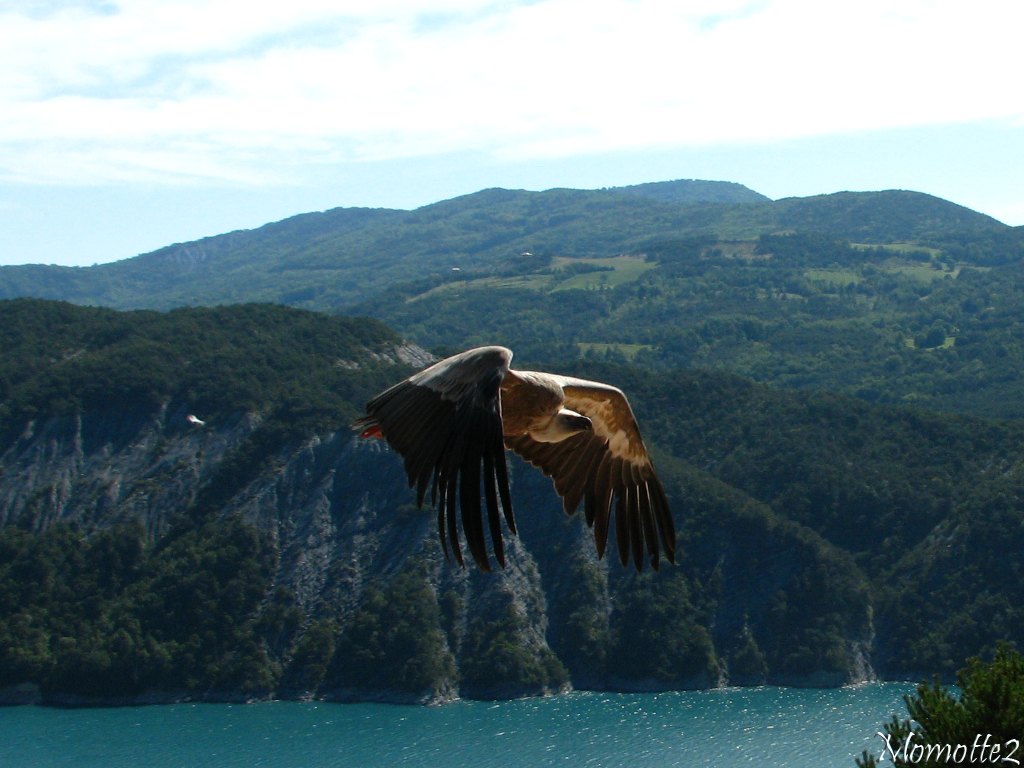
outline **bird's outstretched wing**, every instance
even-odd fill
[[[491,346],[470,350],[438,362],[383,392],[367,404],[367,415],[354,424],[366,434],[377,430],[403,458],[410,486],[416,488],[417,502],[421,507],[429,485],[432,503],[437,506],[439,534],[447,558],[449,541],[457,563],[464,565],[458,534],[456,515],[457,497],[461,502],[462,529],[472,557],[482,570],[490,571],[485,540],[481,498],[481,471],[483,476],[489,531],[495,556],[501,568],[505,566],[498,498],[510,531],[515,532],[505,457],[499,389],[513,355],[509,349]]]
[[[665,494],[643,442],[632,410],[623,392],[614,386],[570,377],[547,374],[561,385],[565,394],[565,407],[592,419],[593,431],[581,433],[557,443],[540,443],[526,435],[506,439],[506,445],[552,478],[566,512],[572,515],[583,500],[587,524],[593,528],[599,556],[604,556],[614,501],[617,550],[624,567],[631,557],[637,570],[642,570],[645,550],[649,554],[650,564],[656,571],[659,563],[659,548],[674,564],[675,546],[674,524]]]

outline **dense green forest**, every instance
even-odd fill
[[[527,252],[573,258],[608,258],[641,251],[653,242],[712,235],[722,239],[752,241],[761,235],[794,230],[809,230],[856,242],[879,243],[914,241],[929,235],[1003,228],[999,221],[938,198],[910,191],[850,193],[770,201],[742,187],[721,182],[681,181],[602,190],[555,189],[542,192],[491,189],[425,206],[412,211],[350,208],[300,215],[253,230],[234,232],[176,245],[119,262],[83,268],[37,265],[0,267],[0,298],[39,297],[126,309],[252,302],[273,302],[322,311],[344,311],[399,282],[444,276],[454,270],[503,270],[508,259]]]
[[[629,392],[639,415],[657,424],[657,444],[669,453],[769,506],[780,516],[811,529],[852,557],[873,585],[877,636],[874,659],[880,670],[931,671],[950,678],[969,656],[994,648],[995,639],[1024,639],[1024,589],[1017,552],[1024,551],[1024,475],[1024,425],[1017,421],[999,422],[868,404],[828,393],[794,394],[759,386],[741,378],[712,373],[660,374],[589,364],[572,370],[595,380],[615,380]]]
[[[235,517],[202,525],[181,525],[153,545],[138,520],[112,526],[89,538],[66,524],[35,536],[14,525],[0,534],[0,686],[33,682],[48,690],[89,698],[127,696],[148,690],[173,691],[199,687],[241,694],[269,689],[267,655],[254,639],[273,614],[258,611],[269,585],[274,565],[273,550],[251,527]]]
[[[153,408],[170,403],[201,413],[211,424],[242,412],[261,412],[265,429],[279,441],[355,417],[359,403],[388,381],[389,367],[374,359],[374,353],[387,353],[403,343],[395,333],[377,322],[339,317],[331,318],[262,304],[165,312],[140,311],[128,313],[99,309],[84,314],[81,308],[66,304],[26,299],[0,302],[0,438],[8,440],[36,416],[89,412],[126,403],[139,408]]]
[[[880,402],[904,402],[936,409],[999,416],[1020,415],[1017,367],[1024,233],[983,215],[929,195],[909,191],[851,192],[771,201],[734,183],[686,180],[600,190],[487,190],[408,211],[351,208],[301,215],[259,228],[177,245],[121,262],[80,269],[34,266],[0,268],[0,297],[30,296],[121,308],[149,308],[268,301],[310,309],[376,317],[421,346],[457,348],[474,343],[507,343],[528,361],[548,364],[583,356],[629,361],[648,368],[700,367],[726,370],[776,386],[830,390]]]
[[[558,371],[614,383],[627,391],[657,461],[679,528],[679,565],[641,576],[599,563],[580,520],[563,516],[546,478],[519,463],[512,466],[521,536],[508,573],[468,574],[443,563],[429,515],[410,506],[399,466],[374,450],[353,453],[347,425],[369,396],[413,369],[397,356],[399,337],[376,322],[265,305],[126,313],[37,300],[0,301],[2,343],[0,453],[0,688],[31,682],[56,701],[123,700],[159,691],[201,696],[325,695],[360,698],[385,688],[398,700],[421,701],[426,691],[492,698],[578,687],[707,687],[722,681],[837,685],[863,674],[916,678],[938,673],[949,681],[969,656],[993,654],[999,640],[1019,643],[1024,635],[1022,425],[816,392],[776,389],[721,371],[651,371],[634,365],[579,359],[559,365]],[[306,530],[297,515],[308,487],[330,481],[326,528]],[[65,439],[88,494],[67,490],[70,474],[39,482]],[[108,466],[124,453],[143,468],[111,485]],[[332,552],[319,571],[294,571],[294,564],[322,545]],[[155,510],[159,488],[191,487]],[[152,413],[152,439],[131,436],[145,431],[135,412]],[[366,506],[372,488],[387,495],[379,507]],[[190,412],[208,421],[202,429],[185,421]],[[240,432],[239,413],[254,415]]]
[[[708,181],[686,179],[666,182],[654,182],[621,187],[610,188],[611,191],[636,195],[666,202],[689,204],[708,203],[724,203],[729,204],[770,202],[770,198],[734,182]]]
[[[30,683],[52,702],[131,701],[149,696],[247,698],[271,695],[407,701],[509,697],[577,687],[622,690],[761,684],[837,685],[871,676],[952,681],[969,657],[993,658],[1000,641],[1024,642],[1024,426],[1024,324],[1024,232],[939,199],[913,192],[846,193],[772,202],[736,184],[686,181],[603,190],[485,191],[411,211],[335,209],[87,269],[0,267],[0,375],[0,689]],[[517,364],[611,382],[628,392],[669,494],[679,533],[679,563],[655,575],[621,572],[598,561],[581,520],[561,515],[548,480],[517,461],[511,463],[520,533],[506,571],[486,577],[446,565],[432,530],[433,517],[412,507],[398,461],[347,429],[368,398],[429,359],[406,339],[441,355],[485,342],[511,345]],[[139,310],[127,312],[17,296],[33,296]]]
[[[453,349],[480,343],[505,343],[531,363],[554,364],[579,357],[616,360],[659,371],[684,367],[726,370],[779,387],[836,391],[873,402],[913,404],[939,410],[1005,417],[1024,415],[1024,383],[1019,374],[1024,334],[1024,230],[1016,229],[936,236],[915,245],[867,246],[813,232],[761,236],[754,242],[723,242],[712,236],[649,243],[640,256],[584,260],[553,257],[540,264],[536,255],[508,261],[501,274],[454,272],[394,287],[354,307],[352,313],[375,316],[423,345]]]
[[[281,451],[319,431],[349,424],[364,401],[392,381],[400,338],[375,321],[331,317],[266,305],[129,313],[24,299],[0,303],[0,470],[8,469],[26,426],[47,419],[114,411],[130,422],[133,411],[162,411],[167,423],[156,451],[192,428],[185,414],[200,413],[211,431],[235,423],[242,412],[255,416],[255,426],[183,507],[169,510],[169,523],[154,531],[152,521],[118,517],[47,522],[44,498],[31,500],[12,518],[9,505],[0,511],[0,687],[31,681],[50,691],[87,698],[132,696],[145,691],[216,691],[240,697],[269,690],[281,674],[275,653],[294,638],[301,618],[287,589],[273,589],[277,552],[273,541],[239,516],[224,513],[224,506],[242,486],[267,469]],[[85,453],[125,439],[124,430],[86,427]],[[191,469],[180,458],[139,484],[172,484]]]

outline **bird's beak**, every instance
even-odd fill
[[[573,417],[572,423],[577,430],[584,431],[593,431],[593,425],[592,421],[589,417],[581,416]]]
[[[560,414],[563,426],[569,431],[574,432],[593,431],[593,424],[590,418],[566,409]]]

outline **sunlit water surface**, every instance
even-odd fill
[[[894,714],[906,715],[902,697],[914,688],[903,684],[876,684],[831,690],[764,688],[642,694],[576,693],[558,697],[497,703],[461,702],[441,707],[277,702],[250,705],[195,704],[107,709],[64,710],[40,707],[0,708],[0,767],[151,768],[334,767],[415,766],[425,768],[537,766],[626,766],[633,768],[764,766],[799,768],[854,767],[854,759],[866,748],[880,754],[882,742],[875,734]]]

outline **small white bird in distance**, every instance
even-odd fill
[[[187,414],[187,420],[191,423],[200,426],[205,426],[206,422],[200,419],[192,414]]]
[[[642,570],[645,556],[657,571],[660,551],[674,564],[675,530],[666,496],[641,438],[635,418],[623,391],[611,385],[548,373],[510,370],[512,351],[501,346],[488,346],[465,351],[435,364],[384,391],[366,405],[366,415],[353,423],[363,437],[383,437],[403,458],[410,487],[416,487],[417,503],[422,506],[429,485],[431,501],[437,507],[439,536],[447,559],[450,545],[457,563],[465,567],[459,542],[456,509],[460,503],[463,535],[471,555],[481,570],[490,571],[484,533],[481,479],[493,552],[500,566],[505,567],[498,499],[510,532],[516,532],[504,451],[509,448],[551,477],[567,514],[572,515],[583,501],[587,525],[593,529],[598,556],[605,554],[614,504],[614,525],[618,554],[623,567],[632,559],[637,571]]]

